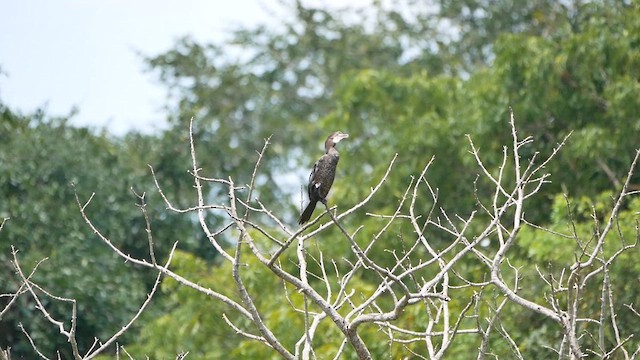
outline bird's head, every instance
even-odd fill
[[[325,146],[326,150],[330,149],[329,148],[334,146],[342,140],[348,138],[349,134],[344,133],[340,131],[337,131],[333,133],[326,139]]]
[[[349,136],[349,134],[343,133],[341,131],[337,131],[330,135],[330,138],[331,136],[333,142],[336,144],[342,140],[348,138]]]

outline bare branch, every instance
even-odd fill
[[[600,251],[604,243],[605,238],[611,229],[616,219],[624,198],[627,196],[627,190],[638,160],[640,156],[640,150],[637,150],[635,156],[628,172],[626,180],[608,219],[607,223],[601,233],[594,248],[586,261],[582,262],[576,262],[571,267],[571,271],[580,268],[585,268],[591,265],[595,259],[596,256]]]

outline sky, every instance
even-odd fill
[[[102,1],[80,0],[0,0],[0,101],[13,110],[29,113],[43,106],[50,116],[67,116],[75,107],[79,111],[72,119],[73,124],[107,129],[117,135],[133,130],[149,133],[162,128],[166,117],[163,113],[167,92],[152,73],[146,72],[142,55],[153,56],[171,49],[178,38],[188,35],[201,42],[221,41],[235,27],[256,25],[260,23],[277,26],[277,19],[286,13],[279,0],[172,0],[108,0]],[[329,5],[342,2],[338,0],[328,0]],[[318,0],[312,4],[325,4]]]

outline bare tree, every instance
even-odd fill
[[[559,359],[580,359],[590,354],[604,360],[614,355],[627,359],[637,359],[640,348],[630,348],[628,341],[633,335],[621,335],[609,269],[621,254],[636,247],[638,241],[621,241],[618,249],[611,254],[603,251],[607,236],[616,229],[619,211],[626,198],[636,194],[627,188],[639,155],[638,151],[604,225],[595,221],[593,242],[583,242],[577,234],[562,234],[526,221],[524,210],[527,200],[539,193],[550,177],[544,168],[560,150],[567,138],[544,159],[537,152],[529,159],[521,159],[521,148],[533,145],[531,137],[519,138],[512,113],[510,120],[512,143],[504,147],[502,163],[495,169],[489,169],[469,136],[470,149],[480,171],[479,178],[492,184],[493,192],[489,203],[478,197],[479,209],[464,216],[452,215],[438,205],[438,189],[425,178],[434,159],[429,160],[419,174],[409,182],[393,214],[367,214],[381,220],[383,225],[368,240],[358,236],[363,227],[349,228],[342,221],[376,196],[392,174],[397,155],[390,159],[387,170],[361,201],[346,210],[325,206],[325,211],[300,229],[291,227],[254,196],[255,181],[269,144],[269,138],[259,153],[250,183],[238,186],[231,178],[202,176],[196,153],[191,122],[190,133],[191,172],[198,202],[189,208],[176,208],[164,192],[152,169],[157,189],[171,212],[195,214],[207,239],[230,267],[239,300],[198,284],[198,279],[186,278],[170,268],[176,243],[164,264],[157,262],[151,228],[146,212],[144,195],[138,195],[147,226],[150,261],[127,255],[94,224],[85,211],[93,196],[85,202],[76,197],[81,215],[87,224],[110,249],[126,261],[158,272],[154,287],[131,321],[109,339],[96,342],[87,354],[80,354],[75,341],[75,300],[55,296],[30,280],[37,266],[27,276],[21,268],[15,248],[13,252],[13,264],[22,285],[14,294],[3,294],[12,298],[0,315],[4,314],[17,296],[31,296],[46,319],[68,339],[76,359],[91,359],[116,341],[142,313],[152,298],[162,277],[167,277],[225,304],[255,325],[254,330],[244,328],[222,314],[227,325],[240,335],[268,346],[285,359],[307,359],[321,357],[313,350],[320,322],[330,322],[344,335],[338,353],[321,355],[338,359],[349,345],[360,359],[371,359],[370,345],[361,338],[359,330],[366,326],[378,328],[392,344],[399,344],[412,352],[407,344],[422,342],[430,359],[442,359],[458,336],[479,337],[478,360],[491,356],[490,339],[496,333],[509,345],[513,357],[523,359],[518,343],[501,320],[501,313],[508,304],[556,322],[560,337],[553,348]],[[564,268],[545,271],[538,269],[539,279],[547,288],[546,302],[538,302],[521,291],[522,273],[509,259],[522,227],[532,227],[575,242],[580,250],[573,263]],[[286,284],[283,290],[288,299],[287,287],[304,295],[304,308],[298,308],[289,300],[288,310],[304,319],[305,327],[294,347],[287,347],[263,319],[265,315],[256,304],[256,295],[243,282],[247,255],[252,257],[273,276]],[[343,274],[320,250],[318,256],[309,255],[309,240],[334,227],[349,244],[354,259]],[[394,260],[393,266],[383,266],[370,252],[396,222],[408,222],[414,231],[401,249],[388,249]],[[40,302],[41,296],[73,304],[69,328],[49,314]],[[482,282],[472,281],[456,270],[457,265],[471,258],[481,263],[489,276]],[[418,307],[429,319],[421,329],[401,327],[397,321],[409,307]],[[351,286],[354,279],[364,273],[377,280],[374,291],[367,295],[356,294]],[[205,184],[225,188],[227,197],[219,203],[208,203]],[[213,210],[227,217],[226,226],[211,229],[204,215]],[[462,288],[474,295],[464,300],[465,306],[453,309],[450,300],[459,293]],[[600,314],[596,317],[581,313],[581,303],[600,303]],[[449,237],[446,247],[437,247],[428,240],[434,231]],[[295,252],[295,271],[287,270],[281,260],[286,251]],[[602,288],[598,298],[587,298],[586,288],[595,284]],[[421,197],[433,204],[429,212],[417,212]],[[586,339],[596,339],[597,348],[585,348]],[[614,334],[614,343],[605,342],[605,332]],[[310,272],[308,264],[313,261],[320,272]],[[489,308],[489,316],[482,316],[482,306]],[[627,308],[640,317],[632,303]],[[31,342],[42,359],[47,357]],[[488,241],[497,245],[492,247],[480,246]],[[490,290],[496,292],[496,296],[484,296]],[[322,281],[308,281],[311,276]]]

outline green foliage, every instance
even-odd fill
[[[576,199],[557,196],[553,204],[553,212],[552,221],[547,225],[548,231],[526,227],[519,236],[518,249],[514,258],[519,260],[515,263],[526,282],[522,287],[523,293],[543,303],[545,296],[550,296],[550,290],[540,279],[534,265],[535,263],[543,273],[551,273],[557,279],[562,276],[562,269],[568,267],[577,259],[584,261],[585,251],[592,251],[602,230],[608,221],[615,198],[611,192],[606,192],[591,198],[583,197]],[[636,286],[632,285],[635,281],[635,275],[640,269],[634,260],[638,256],[637,249],[622,251],[608,268],[613,296],[613,306],[617,311],[617,316],[625,321],[618,322],[621,337],[626,337],[640,326],[640,320],[624,305],[633,303],[640,295]],[[637,224],[640,203],[635,199],[625,204],[614,225],[616,230],[609,233],[605,241],[600,257],[609,258],[623,248],[637,241]],[[593,299],[593,301],[582,301],[578,310],[583,317],[599,318],[601,310],[599,300],[602,295],[602,281],[603,273],[599,273],[591,281],[587,290],[579,295],[584,299]],[[551,345],[559,340],[554,336],[553,323],[529,335],[522,334],[528,344],[545,343]],[[596,326],[587,323],[582,326],[583,331],[596,332]],[[583,270],[579,282],[601,263]],[[606,335],[608,346],[613,342],[613,333],[608,329]],[[595,343],[584,347],[597,347]],[[637,344],[636,340],[630,344]]]
[[[592,16],[601,18],[605,12],[622,14],[635,5],[631,2],[608,0],[579,0],[565,1],[543,0],[523,1],[503,0],[436,0],[440,8],[436,18],[447,23],[450,28],[454,29],[450,35],[447,52],[455,63],[469,73],[475,73],[479,67],[490,65],[495,58],[495,45],[497,40],[505,34],[519,34],[527,38],[534,37],[558,39],[563,38],[582,31],[585,22]],[[429,16],[422,16],[423,20]]]
[[[223,313],[237,327],[247,332],[260,335],[256,327],[232,308],[184,286],[171,279],[165,279],[162,285],[165,313],[151,312],[144,321],[147,325],[142,329],[137,341],[126,347],[127,351],[136,357],[149,356],[153,358],[170,358],[183,351],[189,351],[189,356],[198,359],[239,359],[248,358],[275,359],[280,358],[276,352],[264,346],[256,346],[256,342],[243,337],[230,328],[222,318]],[[253,298],[256,306],[263,315],[263,321],[283,343],[287,348],[292,348],[304,331],[304,315],[293,310],[292,306],[299,310],[304,309],[304,300],[302,295],[287,285],[283,295],[284,285],[253,257],[247,252],[240,270],[244,284]],[[199,284],[240,302],[234,281],[231,275],[232,267],[227,263],[221,266],[211,266],[189,253],[177,252],[172,264],[175,271],[188,279],[198,279]],[[335,354],[339,347],[343,336],[331,323],[329,319],[325,319],[318,329],[317,350]],[[380,335],[375,328],[363,332],[362,336],[369,340],[380,340]],[[370,292],[374,290],[355,278],[353,288],[359,292]],[[308,301],[309,311],[317,311],[314,305]],[[379,353],[384,354],[385,345],[380,345]],[[322,286],[320,280],[313,280],[316,286]],[[171,339],[167,338],[166,334],[172,334]],[[286,264],[289,259],[282,259]],[[346,358],[353,358],[353,353]]]
[[[40,259],[47,258],[32,279],[54,295],[77,299],[79,345],[84,352],[92,345],[96,336],[104,340],[125,324],[144,300],[153,279],[153,273],[143,273],[125,264],[94,235],[83,220],[75,200],[75,191],[83,202],[96,193],[86,212],[96,225],[124,251],[138,257],[149,258],[144,221],[131,187],[140,193],[154,190],[140,153],[130,152],[126,143],[109,138],[106,134],[95,134],[87,129],[68,126],[65,118],[51,119],[40,113],[30,116],[18,115],[2,105],[0,123],[2,127],[0,154],[0,218],[10,217],[0,235],[0,293],[16,290],[18,281],[10,262],[12,244],[19,251],[18,258],[26,275]],[[10,346],[15,357],[27,356],[33,351],[17,325],[21,321],[37,343],[40,350],[51,356],[57,348],[64,357],[71,357],[68,343],[38,311],[32,311],[34,304],[30,296],[23,295],[16,306],[0,321],[0,347]],[[183,220],[175,221],[168,217],[155,230],[171,228],[172,232],[158,232],[156,254],[163,257],[173,240],[163,236],[182,232],[192,226]],[[70,326],[71,306],[42,296],[45,305],[55,318]],[[164,208],[154,195],[150,200]],[[150,207],[152,221],[157,213]]]
[[[426,37],[431,30],[411,25],[397,13],[384,11],[376,4],[363,22],[347,21],[347,11],[324,10],[296,3],[291,6],[291,15],[278,30],[263,27],[236,30],[223,44],[198,44],[188,38],[181,39],[172,50],[149,59],[148,64],[174,93],[176,105],[170,117],[173,129],[162,136],[175,170],[189,161],[183,149],[175,149],[175,144],[182,143],[176,134],[182,134],[190,118],[195,116],[195,138],[200,159],[208,159],[203,166],[205,176],[232,176],[238,184],[248,183],[256,158],[255,151],[261,149],[263,140],[271,135],[271,144],[258,182],[261,200],[273,204],[273,211],[294,209],[278,201],[283,196],[298,193],[298,187],[274,187],[269,185],[281,182],[281,172],[298,172],[298,160],[303,159],[306,164],[317,156],[311,150],[319,149],[319,140],[335,129],[318,121],[335,107],[335,102],[331,96],[343,76],[349,76],[354,70],[371,69],[396,70],[407,74],[439,59],[430,52],[423,51],[409,63],[405,62],[406,42]]]
[[[365,70],[345,76],[335,95],[337,106],[335,113],[323,119],[325,127],[344,127],[354,134],[354,143],[346,143],[350,157],[345,157],[345,163],[355,160],[340,170],[349,179],[375,178],[383,172],[394,153],[399,153],[400,160],[393,174],[404,181],[389,184],[395,194],[400,193],[410,175],[416,175],[433,154],[436,160],[426,177],[439,188],[439,202],[455,213],[468,214],[474,201],[473,177],[480,171],[468,152],[469,148],[465,135],[470,133],[488,168],[496,168],[502,161],[502,146],[511,144],[511,135],[506,126],[508,105],[513,106],[521,138],[531,135],[540,151],[537,162],[548,156],[564,137],[573,131],[566,149],[547,168],[553,176],[553,182],[545,187],[548,197],[536,199],[528,213],[532,221],[548,220],[549,197],[566,190],[571,196],[582,196],[620,186],[637,144],[633,130],[638,126],[637,108],[640,104],[637,97],[632,97],[639,85],[636,66],[640,52],[637,28],[640,9],[636,6],[619,13],[604,8],[591,14],[579,24],[582,31],[551,39],[521,34],[501,36],[495,47],[495,60],[492,67],[474,73],[465,81],[445,76],[431,76],[425,72],[404,76],[382,70]],[[368,186],[348,190],[353,202],[367,192]],[[616,26],[603,29],[602,23],[611,22],[614,15]],[[488,189],[477,183],[479,194]]]
[[[435,155],[426,177],[438,195],[435,202],[427,191],[420,192],[416,209],[423,215],[444,206],[449,215],[465,216],[488,202],[494,184],[475,180],[480,170],[469,152],[468,133],[492,174],[503,159],[503,145],[511,156],[511,134],[507,126],[509,105],[514,109],[521,139],[531,135],[539,151],[537,165],[572,131],[565,149],[545,169],[553,175],[542,196],[530,200],[524,218],[565,236],[525,227],[512,257],[524,277],[521,291],[544,304],[546,286],[538,279],[534,263],[554,273],[580,256],[580,246],[591,246],[596,218],[600,227],[610,211],[612,188],[619,189],[637,144],[640,108],[640,6],[617,1],[535,1],[439,0],[436,14],[432,7],[408,1],[409,13],[398,6],[386,11],[378,3],[357,22],[349,20],[349,11],[330,11],[292,3],[290,17],[278,28],[238,29],[222,44],[199,44],[185,37],[173,49],[146,61],[173,92],[169,130],[153,137],[131,134],[119,139],[68,126],[63,119],[45,119],[44,113],[24,117],[1,106],[0,133],[0,217],[12,217],[0,235],[0,274],[12,273],[7,262],[11,243],[20,249],[21,262],[27,270],[40,258],[49,257],[35,279],[53,293],[78,299],[83,347],[119,328],[143,300],[153,274],[140,273],[121,263],[84,225],[74,201],[73,182],[82,201],[97,192],[87,212],[101,230],[135,257],[147,257],[145,226],[129,187],[147,193],[158,250],[161,257],[176,238],[182,241],[173,265],[178,273],[238,300],[229,265],[214,264],[215,253],[189,216],[168,215],[151,182],[146,165],[151,163],[166,194],[180,207],[194,206],[187,124],[194,117],[196,149],[204,177],[232,177],[237,185],[248,182],[264,139],[273,135],[257,181],[259,199],[279,217],[293,222],[297,214],[297,195],[327,133],[339,129],[352,134],[340,147],[343,154],[330,201],[343,209],[360,201],[383,175],[395,153],[399,153],[391,176],[366,208],[344,220],[346,227],[364,225],[355,240],[364,245],[374,238],[385,222],[365,213],[392,214],[409,184]],[[235,334],[220,317],[225,313],[238,328],[257,334],[252,324],[221,303],[164,278],[160,300],[139,323],[138,334],[124,340],[135,357],[169,358],[188,350],[192,359],[245,358],[277,358],[276,351]],[[280,284],[252,256],[244,256],[247,266],[242,276],[267,324],[290,350],[304,329],[304,317],[290,308],[304,308],[304,297]],[[557,325],[510,303],[500,319],[520,345],[524,358],[545,358],[552,355],[540,345],[557,346]],[[14,325],[22,320],[46,354],[68,346],[37,313],[25,311],[33,305],[23,296],[20,311],[3,318],[0,328],[17,357],[31,352]],[[620,316],[632,316],[622,305],[637,300],[635,252],[627,252],[610,269]],[[369,255],[384,266],[393,262],[392,251],[400,251],[414,233],[409,224],[400,222],[384,234]],[[617,251],[622,241],[632,242],[638,203],[626,203],[616,232],[606,241],[605,255]],[[317,259],[321,249],[326,258],[353,261],[348,244],[327,230],[308,251]],[[389,344],[376,327],[362,327],[359,332],[377,358],[408,356],[406,347]],[[327,319],[320,326],[315,350],[320,354],[335,354],[342,336]],[[478,350],[479,337],[459,335],[448,356],[461,359]],[[399,326],[425,331],[425,307],[412,307],[395,323]],[[486,280],[486,270],[473,259],[459,264],[456,271],[477,282]],[[508,344],[498,333],[491,336],[491,352],[506,358],[512,354]],[[485,318],[503,298],[489,290],[478,309]],[[459,312],[473,295],[463,289],[452,294],[451,310]],[[367,275],[352,280],[354,290],[363,294],[373,290]],[[438,249],[452,240],[436,230],[427,239]],[[207,198],[214,203],[227,195],[222,187],[207,187]],[[66,320],[70,309],[51,302],[52,313]],[[2,291],[15,289],[15,279],[2,274]],[[587,303],[580,311],[592,317],[599,309]],[[206,221],[216,229],[222,221],[212,212]],[[423,343],[406,345],[414,352],[425,354]],[[597,297],[600,290],[596,286],[583,296]],[[346,263],[337,261],[337,271],[345,271]],[[633,190],[639,187],[637,174],[631,181]],[[347,348],[344,358],[356,358],[352,350]],[[310,263],[310,270],[318,275],[319,265]],[[534,155],[526,147],[522,159]]]
[[[427,16],[418,8],[415,17],[425,21],[412,22],[398,12],[377,10],[377,24],[395,24],[371,29],[341,21],[342,14],[297,6],[292,20],[279,32],[264,28],[237,31],[227,44],[201,46],[186,38],[172,51],[149,60],[150,65],[160,71],[163,80],[176,91],[180,106],[174,116],[174,129],[183,129],[189,116],[196,114],[198,148],[202,158],[211,159],[205,167],[246,180],[256,157],[242,157],[261,146],[256,140],[274,134],[264,167],[268,174],[261,197],[267,206],[282,207],[282,193],[298,193],[297,189],[277,187],[279,171],[289,172],[294,164],[310,164],[319,154],[320,141],[330,130],[341,129],[353,135],[340,148],[343,154],[331,201],[344,208],[359,201],[382,176],[395,152],[399,154],[392,176],[367,208],[346,220],[347,224],[364,225],[356,240],[366,244],[382,225],[377,219],[365,216],[365,212],[392,214],[411,179],[435,156],[426,177],[437,189],[438,198],[435,204],[426,193],[419,196],[418,209],[424,214],[443,205],[450,214],[468,214],[491,193],[492,183],[473,183],[480,170],[470,154],[466,133],[471,135],[487,167],[493,172],[502,161],[503,145],[511,146],[511,135],[506,125],[509,105],[514,108],[521,137],[532,136],[540,153],[537,163],[550,154],[567,133],[574,132],[565,150],[546,169],[553,175],[542,197],[533,199],[525,214],[528,220],[545,225],[568,220],[555,199],[562,191],[578,199],[603,193],[623,180],[635,146],[634,130],[638,125],[637,74],[639,7],[602,2],[576,2],[569,7],[543,1],[531,3],[503,2],[499,3],[442,1],[441,18],[453,18],[463,31],[460,40],[435,46],[446,65],[432,61],[432,48],[417,40],[434,30]],[[511,305],[505,309],[504,322],[521,330],[512,335],[532,350],[522,351],[533,358],[550,356],[539,344],[554,345],[556,325]],[[555,266],[565,265],[576,250],[575,242],[530,230],[523,231],[518,254],[523,264],[558,262]],[[385,250],[399,249],[412,229],[401,225],[390,229],[370,256],[384,264],[391,257]],[[292,323],[284,342],[290,345],[299,334],[301,321],[285,314],[281,305],[264,304],[260,306],[268,321]],[[241,356],[272,357],[276,354],[253,341],[241,340]],[[478,338],[459,335],[451,354],[466,354],[478,348]],[[460,265],[460,271],[481,282],[486,274],[479,265],[471,261]],[[336,242],[321,247],[328,259],[348,254],[347,244]],[[324,325],[318,348],[334,351],[332,326]],[[417,312],[400,318],[398,325],[414,328],[425,319]],[[491,340],[492,351],[507,357],[511,350],[498,335]],[[269,298],[278,296],[277,290],[270,289],[261,281],[249,290]],[[376,354],[388,354],[390,349],[365,327],[362,335],[380,346]],[[544,287],[534,281],[526,284],[527,290],[543,302]],[[249,57],[223,61],[221,53],[233,47]],[[472,294],[460,293],[453,308],[460,311]],[[449,238],[437,232],[429,235],[433,244],[446,244]],[[419,55],[409,61],[403,61],[407,51],[418,49]],[[534,324],[535,330],[524,329],[517,324]],[[407,354],[404,348],[391,349],[394,354]],[[333,237],[327,234],[319,242],[326,244]],[[538,276],[528,267],[527,279]],[[366,277],[359,286],[367,288]],[[491,67],[477,67],[490,61]],[[464,77],[450,76],[462,72]],[[505,177],[514,170],[507,168]]]

